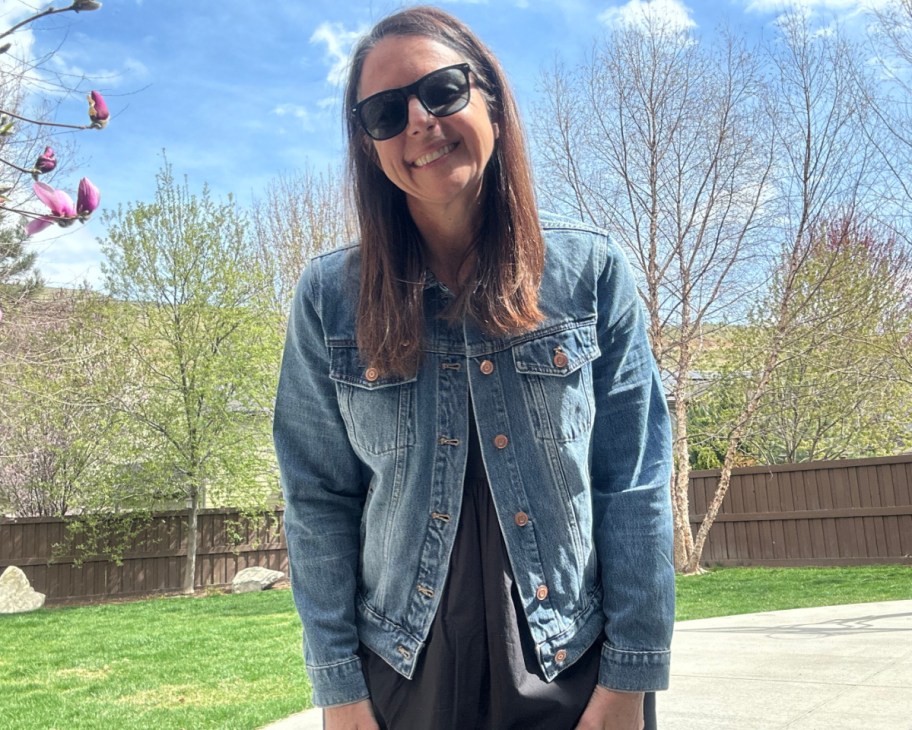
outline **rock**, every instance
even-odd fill
[[[31,586],[24,572],[16,566],[9,566],[0,577],[0,614],[7,614],[22,613],[36,610],[44,606],[46,595],[35,591]]]
[[[285,577],[284,573],[260,567],[246,568],[237,573],[232,582],[232,593],[242,593],[260,591],[267,589],[275,583]]]

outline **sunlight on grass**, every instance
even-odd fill
[[[72,678],[76,678],[91,681],[98,681],[107,678],[110,672],[110,667],[106,665],[100,669],[77,668],[59,669],[54,674],[55,677],[63,679]]]

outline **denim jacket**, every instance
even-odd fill
[[[538,301],[546,319],[533,331],[509,337],[487,337],[471,320],[454,327],[438,316],[451,294],[435,281],[425,287],[425,336],[421,369],[413,378],[386,377],[361,360],[355,342],[355,316],[358,293],[358,249],[351,247],[316,257],[302,275],[292,307],[275,409],[274,434],[285,500],[285,526],[294,599],[303,622],[306,664],[317,706],[343,705],[369,696],[356,652],[361,641],[407,678],[412,676],[441,597],[459,519],[468,445],[468,398],[472,399],[483,459],[518,591],[543,674],[549,680],[575,662],[595,640],[603,639],[599,684],[622,691],[657,690],[667,687],[674,598],[670,504],[670,429],[665,399],[647,338],[639,299],[627,261],[603,232],[566,220],[542,216],[547,258]]]

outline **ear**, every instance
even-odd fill
[[[500,133],[499,125],[497,122],[493,122],[492,125],[494,136],[494,140],[499,139]]]

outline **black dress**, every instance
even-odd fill
[[[485,472],[473,418],[470,411],[470,444],[461,513],[445,589],[412,680],[405,679],[363,644],[359,652],[378,723],[383,730],[573,730],[586,706],[598,679],[601,641],[596,641],[578,661],[547,683],[538,665],[535,648],[522,610]],[[654,695],[646,695],[647,730],[654,727]]]

